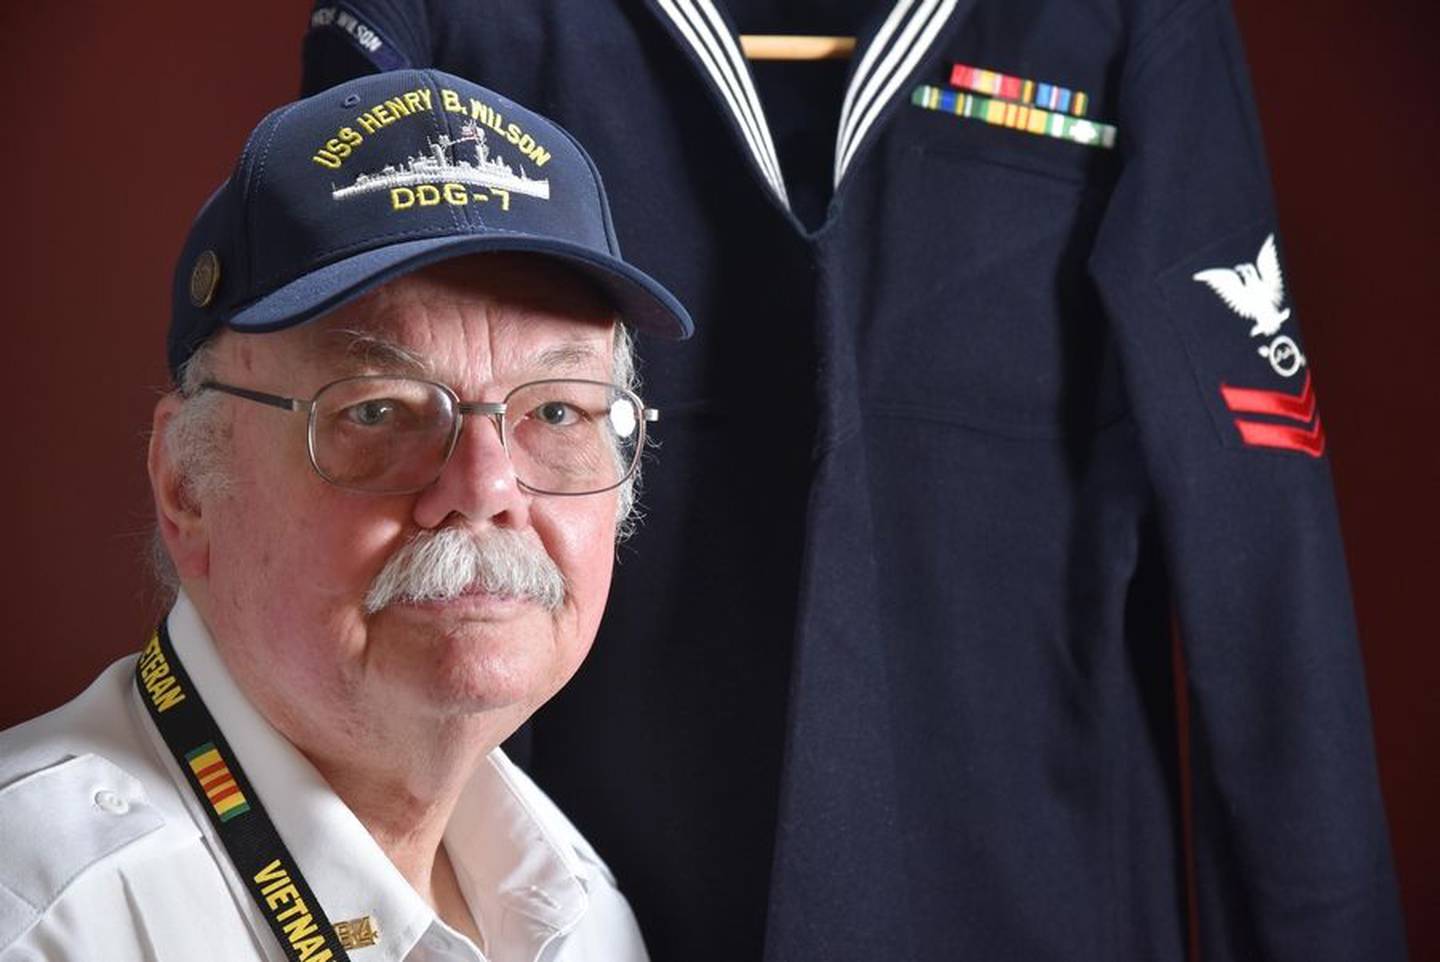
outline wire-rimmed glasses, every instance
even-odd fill
[[[324,480],[341,488],[378,494],[404,494],[422,490],[438,480],[456,447],[466,414],[491,418],[509,455],[519,485],[536,494],[571,496],[599,493],[617,487],[636,472],[643,448],[646,423],[657,420],[659,412],[646,407],[634,393],[612,383],[574,379],[546,379],[518,385],[499,402],[464,402],[445,384],[412,377],[364,374],[340,379],[323,386],[312,399],[289,398],[214,381],[203,382],[202,388],[308,415],[307,446],[312,467]]]

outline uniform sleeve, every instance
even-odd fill
[[[1209,962],[1241,959],[1292,962],[1404,959],[1405,949],[1376,768],[1368,705],[1332,491],[1318,389],[1298,331],[1303,320],[1283,277],[1284,240],[1279,231],[1238,33],[1225,0],[1185,1],[1128,52],[1116,115],[1120,169],[1090,266],[1110,316],[1158,505],[1188,674],[1201,954]]]
[[[339,3],[318,0],[312,10],[302,49],[302,96],[307,96],[353,78],[371,73],[431,65],[431,44],[429,20],[424,3],[419,0],[349,0]]]

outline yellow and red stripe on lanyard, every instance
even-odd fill
[[[217,816],[223,822],[249,811],[249,805],[218,749],[208,742],[198,748],[186,753],[186,760],[198,780]]]

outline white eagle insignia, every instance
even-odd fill
[[[1243,318],[1255,321],[1249,336],[1273,337],[1291,314],[1290,308],[1280,309],[1285,298],[1284,283],[1275,243],[1273,232],[1265,240],[1254,263],[1239,264],[1234,268],[1216,268],[1203,270],[1193,275],[1193,280],[1206,283],[1224,303]]]

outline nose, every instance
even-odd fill
[[[465,416],[451,456],[437,481],[419,494],[414,510],[415,522],[426,529],[438,527],[453,515],[459,515],[476,524],[487,522],[499,527],[522,528],[528,525],[529,494],[520,488],[509,456],[501,440],[501,425],[498,416],[476,412]]]

